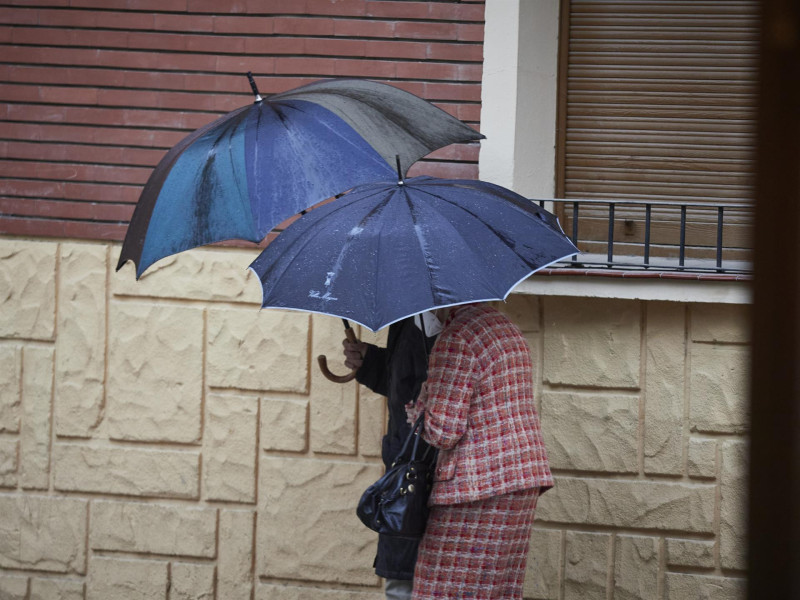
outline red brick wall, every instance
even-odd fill
[[[480,1],[350,0],[13,0],[0,3],[0,121],[0,234],[121,240],[144,182],[165,151],[192,130],[252,100],[244,72],[253,71],[262,95],[282,91],[322,78],[345,77],[367,78],[390,83],[427,99],[478,129],[479,124],[484,2]],[[477,145],[457,145],[440,151],[415,166],[410,173],[477,178]]]

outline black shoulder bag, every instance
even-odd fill
[[[387,472],[364,492],[357,506],[357,516],[369,528],[381,534],[406,537],[421,537],[424,533],[429,512],[428,503],[436,460],[428,454],[437,451],[429,447],[418,456],[419,442],[424,420],[424,414],[417,419],[394,462]]]

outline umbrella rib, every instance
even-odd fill
[[[448,131],[444,132],[438,129],[431,130],[416,126],[405,118],[405,113],[410,110],[423,110],[416,103],[421,99],[398,88],[384,84],[378,84],[378,89],[372,89],[376,82],[355,79],[351,84],[358,85],[358,90],[343,88],[339,86],[340,81],[333,80],[326,82],[320,82],[281,94],[282,97],[312,100],[314,96],[348,100],[357,104],[363,114],[361,119],[342,111],[341,115],[335,106],[328,106],[324,100],[319,103],[338,115],[348,123],[364,138],[362,124],[363,115],[378,114],[386,122],[391,124],[413,146],[406,149],[411,153],[403,156],[407,167],[436,148],[446,145],[437,135],[442,136],[451,143],[474,141],[485,137],[432,103],[423,101],[424,110],[431,113],[430,117],[442,128],[441,118],[448,120]],[[388,164],[399,149],[393,148],[391,152],[378,152]],[[394,100],[400,105],[395,107]]]
[[[424,238],[420,238],[419,234],[417,236],[423,246],[423,254],[425,258],[426,265],[428,265],[428,271],[431,283],[431,290],[438,290],[439,287],[435,273],[435,269],[431,268],[430,252],[425,251],[425,247],[428,245]],[[486,288],[493,290],[498,297],[502,295],[502,290],[497,289],[494,281],[483,277],[483,281]],[[416,211],[408,200],[410,213],[415,225],[415,229],[419,232],[416,226],[418,222]],[[448,204],[458,206],[458,205],[435,194],[416,188],[419,191],[438,199],[443,200]],[[488,227],[494,234],[506,244],[505,240],[494,228]],[[472,245],[467,243],[466,246],[469,252],[475,256],[475,251]],[[470,211],[464,211],[475,217],[477,221],[484,225],[483,220],[479,218]],[[442,297],[440,293],[435,294],[440,301]],[[459,232],[455,228],[454,231]]]
[[[262,100],[258,105],[255,127],[255,133],[254,156],[253,164],[258,165],[259,163],[259,155],[260,127],[263,107],[265,103]],[[257,225],[257,220],[252,201],[248,201],[248,209],[256,229],[259,229]],[[255,177],[252,183],[254,188],[256,197],[260,196],[258,188],[259,186],[259,178]],[[266,106],[272,107],[268,102]]]
[[[317,124],[325,128],[350,148],[357,151],[361,152],[362,148],[360,148],[355,144],[354,139],[349,139],[345,137],[327,121],[321,121]],[[316,105],[334,115],[355,132],[358,137],[364,138],[340,115],[325,106]],[[304,109],[302,105],[288,105],[280,108],[290,108],[299,112],[307,113],[308,111]],[[381,161],[390,165],[376,150],[375,155],[381,158]],[[311,101],[298,98],[300,101],[312,104],[315,104]],[[276,110],[282,122],[283,122],[283,114]]]
[[[281,277],[295,262],[302,254],[302,250],[314,240],[324,228],[324,218],[311,222],[307,229],[298,235],[295,239],[290,242],[290,245],[282,250],[278,257],[286,254],[290,248],[299,247],[300,251],[294,252],[294,257],[289,261],[285,265],[277,277]],[[354,202],[343,202],[338,204],[332,203],[318,209],[317,211],[327,208],[328,212],[323,217],[329,218],[333,215],[351,206]],[[272,263],[260,278],[263,283],[275,270],[278,266],[278,261],[273,261]],[[358,202],[362,202],[370,199],[381,192],[380,188],[374,192],[359,199]],[[297,222],[289,226],[285,231],[290,231],[292,227],[303,224],[302,216]],[[269,249],[268,247],[261,256],[265,255]],[[280,240],[280,235],[276,241]]]
[[[423,254],[428,270],[432,290],[438,290],[439,286],[437,282],[437,278],[431,266],[430,253],[426,251],[427,243],[423,237],[421,237],[419,232],[417,236],[423,249]],[[449,205],[458,207],[458,205],[438,195],[419,189],[428,195],[443,201]],[[418,222],[416,212],[408,199],[409,209],[416,228]],[[483,277],[484,285],[489,289],[496,290],[494,282]],[[471,254],[475,254],[473,246],[469,244],[465,244]],[[484,225],[486,224],[480,219],[475,219]],[[476,216],[470,211],[464,211],[473,216]],[[498,234],[493,228],[489,228],[493,233]],[[505,240],[499,236],[502,241],[507,244]],[[437,293],[438,296],[442,297]]]
[[[417,212],[408,194],[404,193],[407,207],[419,241],[429,278],[429,286],[432,291],[440,289],[434,274],[427,241],[424,236],[422,236],[418,227],[418,217]],[[441,296],[435,292],[434,296]],[[438,300],[434,297],[434,303]]]
[[[239,128],[246,119],[248,113],[244,112],[234,120],[231,120],[230,126],[226,128],[226,133],[229,139],[228,148],[228,154],[230,158],[231,165],[237,165],[233,159],[234,155],[233,145],[231,142],[235,134],[235,130]],[[247,190],[242,190],[240,184],[239,177],[234,177],[234,183],[238,192],[238,198],[242,207],[251,217],[251,222],[256,223],[253,214],[251,202],[246,201],[247,194]],[[251,237],[247,238],[250,241],[259,242],[260,238],[257,230],[253,228],[251,232]],[[258,121],[260,122],[261,114],[259,110],[258,115]],[[255,132],[258,136],[258,127]],[[246,180],[246,176],[242,179]]]
[[[423,192],[427,195],[440,201],[469,215],[489,231],[508,248],[519,261],[531,270],[523,279],[544,266],[535,263],[527,259],[516,250],[512,242],[473,211],[453,201],[427,190],[416,188],[418,192]],[[513,201],[506,204],[516,211],[524,214],[527,220],[544,227],[548,233],[553,233],[546,224],[535,218],[537,212],[526,210]],[[497,297],[501,298],[508,294],[504,290],[496,289],[496,284],[493,280],[489,280],[483,277],[484,285],[489,289],[494,290]],[[470,253],[474,254],[473,245],[466,244]],[[431,281],[435,283],[435,276],[430,270]],[[426,264],[430,264],[425,252]],[[473,186],[466,185],[469,190]]]
[[[499,239],[523,262],[531,268],[538,268],[537,265],[533,264],[519,253],[508,239],[474,212],[444,197],[425,190],[421,190],[427,194],[459,210],[468,214],[473,217],[483,226],[490,231]],[[508,202],[509,206],[515,211],[523,213],[529,219],[538,226],[544,228],[550,233],[554,233],[545,222],[534,218],[535,211],[532,215],[532,211],[527,211],[513,202]]]
[[[142,256],[146,242],[147,233],[150,229],[150,220],[155,210],[156,201],[167,178],[171,169],[184,153],[196,140],[205,135],[215,131],[225,125],[225,116],[203,126],[184,138],[169,150],[162,158],[153,170],[144,187],[129,224],[128,231],[136,231],[140,227],[143,231],[141,235],[143,241],[137,248],[127,233],[125,238],[117,267],[117,271],[129,260],[133,260],[136,265],[136,278],[138,279],[145,269],[142,268]],[[242,107],[233,113],[236,117],[240,113],[245,112],[247,107]],[[143,202],[143,198],[151,200]]]
[[[390,196],[381,201],[374,207],[359,221],[358,228],[363,229],[366,223],[373,218],[379,216],[383,211],[391,198]],[[345,243],[342,247],[332,268],[332,271],[337,274],[343,258],[348,248],[348,244],[355,237],[352,232],[356,228],[352,228],[348,233],[345,239]],[[333,283],[334,277],[331,277],[331,284]],[[368,198],[364,198],[363,200],[358,200],[360,202]]]

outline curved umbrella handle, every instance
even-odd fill
[[[357,369],[353,369],[350,373],[340,376],[333,374],[328,368],[327,363],[327,359],[325,355],[319,355],[317,358],[320,370],[325,377],[329,380],[338,383],[346,383],[354,379],[356,375]],[[346,338],[353,343],[358,341],[353,329],[348,325],[345,330]]]

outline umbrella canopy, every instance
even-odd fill
[[[403,181],[392,180],[360,185],[341,197],[304,215],[279,235],[250,266],[262,282],[263,307],[289,308],[332,315],[355,321],[375,331],[405,317],[434,308],[479,301],[504,299],[515,285],[539,269],[577,252],[553,215],[518,194],[497,185],[479,181],[418,177]]]
[[[274,226],[314,204],[364,182],[391,176],[397,154],[405,168],[434,150],[453,143],[480,140],[483,136],[452,116],[419,97],[389,85],[363,80],[336,80],[316,82],[263,100],[251,80],[257,101],[232,112],[189,135],[170,150],[156,166],[144,188],[127,231],[117,269],[130,259],[136,263],[138,277],[156,260],[188,249],[232,238],[260,242]]]

